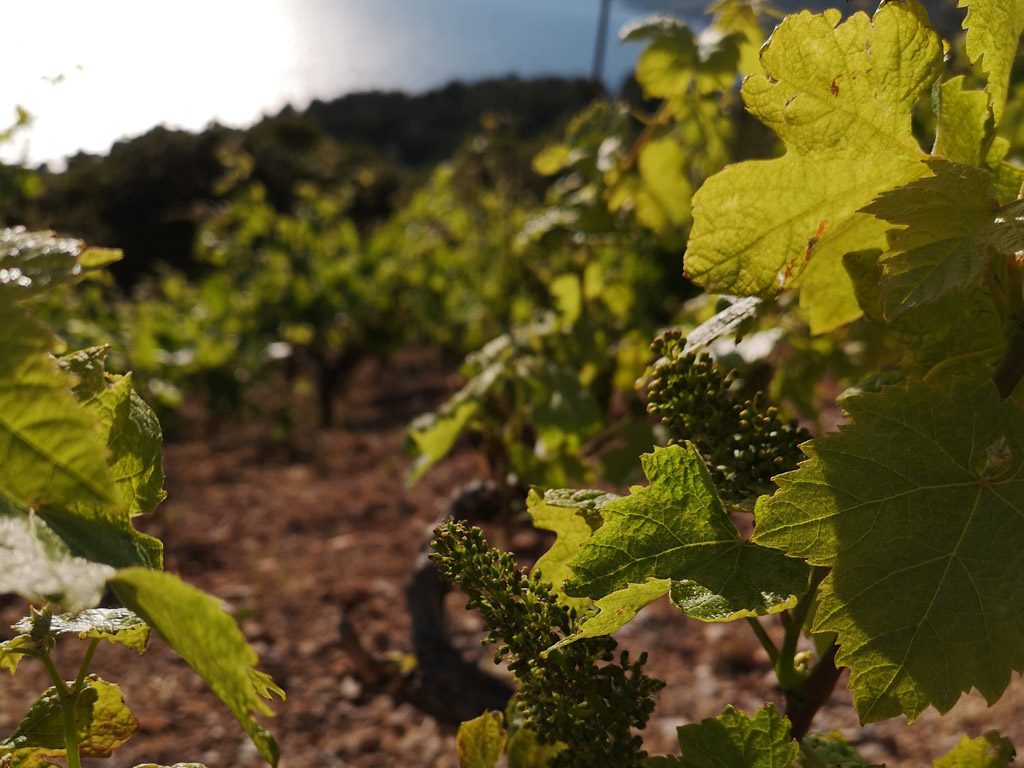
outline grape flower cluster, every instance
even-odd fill
[[[513,555],[489,547],[480,529],[449,520],[435,531],[432,558],[442,576],[461,588],[469,598],[467,608],[479,610],[487,632],[485,643],[497,645],[496,662],[507,661],[519,684],[514,704],[525,725],[535,732],[540,743],[565,745],[549,764],[554,768],[591,768],[596,765],[639,766],[646,756],[634,729],[643,729],[653,709],[653,697],[665,684],[644,674],[645,653],[632,663],[625,651],[616,658],[614,640],[608,637],[588,638],[548,652],[549,647],[573,632],[579,621],[575,610],[560,604],[550,585],[519,570]]]
[[[656,361],[647,383],[648,412],[660,417],[668,433],[670,443],[690,441],[697,447],[708,466],[720,494],[729,501],[743,501],[770,491],[772,477],[795,468],[802,457],[798,446],[811,436],[793,421],[783,422],[776,407],[768,404],[760,391],[747,400],[735,391],[735,375],[731,372],[723,373],[709,355],[685,350],[685,337],[677,331],[665,331],[654,340],[652,347]]]

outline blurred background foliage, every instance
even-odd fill
[[[408,448],[417,458],[411,480],[467,440],[482,447],[491,479],[504,487],[607,481],[620,485],[636,475],[638,455],[658,440],[637,385],[651,361],[648,344],[660,327],[693,328],[731,300],[700,295],[685,277],[683,251],[691,221],[690,198],[706,177],[735,160],[772,156],[780,151],[774,137],[745,113],[736,86],[759,67],[757,52],[779,15],[762,3],[719,0],[711,23],[701,32],[662,16],[624,30],[623,39],[641,45],[634,76],[614,98],[586,79],[497,80],[451,85],[425,94],[367,93],[280,112],[243,131],[214,125],[198,134],[160,128],[114,146],[107,156],[78,154],[62,172],[0,166],[0,206],[6,223],[53,230],[124,250],[127,257],[108,275],[51,295],[42,310],[61,328],[70,348],[111,341],[110,367],[131,371],[173,435],[182,403],[197,402],[211,427],[240,411],[270,418],[282,437],[307,426],[331,424],[354,368],[367,359],[388,360],[398,349],[427,346],[462,373],[462,389],[411,426]],[[888,353],[868,321],[859,321],[828,338],[814,336],[782,309],[788,297],[751,313],[745,343],[713,350],[736,374],[734,387],[767,392],[789,416],[812,428],[829,426],[835,396]],[[30,116],[19,111],[9,131],[30,130]],[[924,103],[915,118],[923,136],[931,122]],[[1024,91],[1016,90],[1006,111],[1021,111]]]

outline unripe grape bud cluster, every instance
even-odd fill
[[[720,494],[726,499],[739,501],[760,495],[771,490],[771,477],[796,468],[802,456],[797,446],[811,436],[793,421],[783,422],[777,408],[768,404],[760,391],[749,400],[736,393],[734,372],[723,373],[708,354],[685,351],[685,337],[677,331],[665,331],[651,345],[656,358],[648,383],[648,412],[660,417],[668,433],[670,443],[689,441],[696,445],[708,466]]]
[[[567,745],[548,764],[554,768],[592,768],[603,764],[630,768],[641,765],[646,755],[634,730],[644,727],[654,707],[653,696],[664,684],[643,674],[646,654],[631,662],[627,653],[615,654],[616,642],[608,636],[584,639],[547,653],[547,649],[577,628],[577,612],[560,604],[550,584],[529,576],[517,567],[513,555],[490,548],[479,528],[469,528],[460,522],[449,521],[435,530],[432,558],[441,576],[457,585],[469,598],[467,607],[479,610],[487,632],[486,642],[498,645],[496,661],[507,660],[519,684],[514,703],[524,722],[542,743]]]

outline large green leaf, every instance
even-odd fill
[[[988,77],[987,89],[997,122],[1001,118],[1006,102],[1011,73],[1024,25],[1024,0],[959,0],[958,7],[969,9],[963,26],[967,31],[966,42],[967,52],[973,64],[979,65]]]
[[[781,611],[791,606],[807,586],[808,571],[802,563],[743,540],[711,485],[709,474],[694,445],[661,448],[641,458],[650,486],[633,488],[631,495],[603,505],[604,522],[571,563],[574,577],[563,585],[567,594],[599,600],[630,586],[646,584],[650,579],[667,580],[660,586],[687,615],[706,621],[723,621]],[[652,595],[643,593],[644,600],[649,603]]]
[[[709,291],[768,296],[798,281],[803,287],[801,299],[815,332],[824,331],[855,318],[859,312],[840,260],[845,253],[883,245],[885,225],[858,211],[885,190],[901,186],[925,173],[924,156],[911,131],[911,111],[942,70],[942,46],[919,5],[912,1],[882,4],[872,20],[859,12],[840,24],[840,11],[789,16],[776,30],[761,55],[764,71],[745,80],[742,96],[751,112],[780,136],[788,151],[778,159],[737,163],[710,179],[694,197],[694,222],[686,255],[686,272]]]
[[[257,654],[247,643],[237,625],[216,599],[186,584],[171,574],[137,567],[123,569],[117,572],[110,585],[124,605],[144,619],[208,684],[213,692],[224,702],[252,740],[260,754],[270,765],[277,766],[278,748],[273,736],[255,720],[256,713],[268,716],[274,714],[264,700],[274,695],[284,696],[283,691],[265,674],[255,669]]]
[[[30,510],[0,498],[0,594],[14,593],[33,601],[49,601],[72,611],[92,607],[99,602],[106,582],[115,572],[111,567],[74,556],[60,538]]]
[[[730,706],[717,718],[707,718],[698,723],[682,726],[677,730],[683,754],[679,764],[683,768],[786,768],[794,764],[799,752],[799,745],[789,736],[790,724],[770,703],[759,710],[752,718]]]
[[[1003,693],[1012,671],[1024,669],[1024,587],[1017,575],[1024,565],[1024,416],[1016,404],[1001,401],[991,382],[947,381],[936,383],[915,382],[846,400],[852,422],[834,435],[807,444],[808,459],[797,470],[777,478],[779,492],[758,504],[755,541],[833,570],[822,586],[813,631],[838,633],[837,663],[851,668],[850,687],[862,721],[873,721],[904,714],[913,719],[931,704],[944,713],[973,685],[992,703]]]
[[[96,419],[76,402],[72,394],[73,378],[58,368],[57,361],[48,354],[53,343],[49,333],[34,323],[17,307],[9,303],[0,303],[0,493],[29,505],[83,501],[105,504],[114,502],[117,497],[107,466],[101,428]]]

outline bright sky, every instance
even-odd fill
[[[6,4],[4,15],[7,29],[24,30],[18,34],[8,34],[0,52],[0,109],[11,109],[20,103],[37,117],[29,138],[29,155],[35,159],[48,159],[79,148],[105,149],[119,133],[138,133],[164,121],[190,127],[201,127],[214,117],[232,123],[251,119],[270,92],[279,91],[280,76],[293,56],[297,36],[282,3],[277,0],[249,0],[242,30],[237,17],[239,3],[214,0],[176,0],[172,3],[107,0],[84,2],[73,0],[41,0]]]
[[[4,3],[5,43],[0,49],[0,128],[14,120],[14,105],[22,105],[35,116],[35,123],[16,146],[2,147],[1,157],[42,163],[83,149],[102,153],[120,136],[139,134],[160,123],[197,130],[214,120],[231,125],[245,124],[290,102],[302,108],[313,97],[329,99],[348,91],[382,87],[422,90],[452,79],[507,74],[586,74],[590,62],[599,0],[174,0],[34,0]],[[627,70],[636,50],[611,45],[607,73],[613,82]],[[612,33],[635,14],[618,2],[612,18]]]

